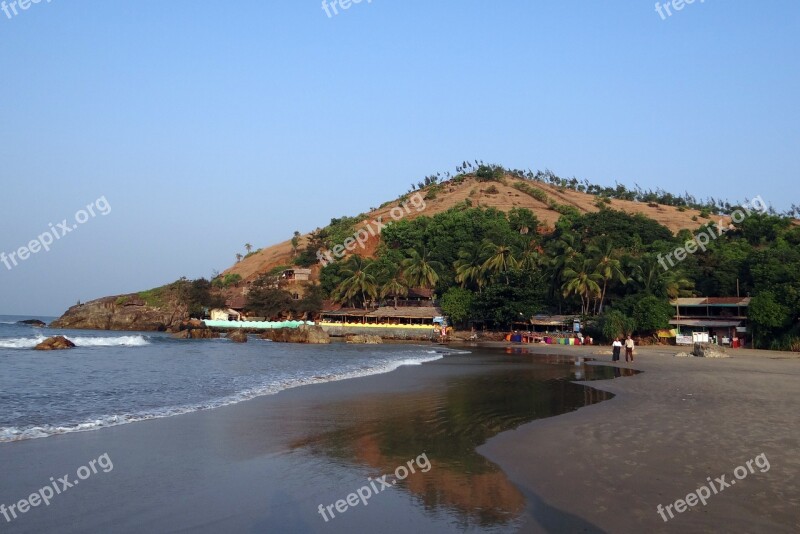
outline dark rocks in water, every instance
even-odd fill
[[[219,334],[207,328],[197,328],[195,329],[191,329],[183,330],[177,333],[170,336],[175,339],[215,339],[220,337]]]
[[[24,325],[26,325],[36,327],[43,327],[47,326],[46,323],[40,320],[34,319],[30,319],[26,320],[18,321],[17,324]]]
[[[109,330],[138,331],[164,331],[171,327],[176,328],[186,317],[185,311],[178,309],[163,309],[149,306],[141,299],[134,295],[107,297],[71,307],[58,319],[50,324],[51,328]]]
[[[48,351],[51,350],[63,350],[75,347],[76,345],[69,340],[63,336],[55,336],[47,339],[42,342],[35,347],[34,346],[34,350]]]
[[[238,343],[245,343],[248,341],[248,337],[246,333],[240,330],[233,330],[226,335],[226,338],[233,342]]]
[[[347,343],[354,344],[381,344],[384,342],[380,336],[375,335],[363,334],[365,335],[357,334],[349,334],[345,336],[345,338]]]
[[[285,328],[266,330],[260,335],[261,339],[266,339],[275,342],[312,344],[327,344],[331,343],[330,336],[319,326],[302,325],[296,328]]]

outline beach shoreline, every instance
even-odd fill
[[[502,431],[475,450],[502,471],[481,482],[520,516],[507,531],[539,532],[554,531],[620,532],[650,530],[667,532],[680,530],[793,531],[798,526],[792,510],[798,505],[797,476],[800,471],[797,450],[798,401],[790,396],[800,372],[800,363],[789,355],[733,353],[732,359],[676,358],[674,347],[642,347],[633,364],[617,363],[617,367],[644,371],[636,377],[577,383],[616,396],[612,399]],[[30,530],[21,522],[11,525],[11,532],[26,532],[50,525],[47,515],[56,511],[59,521],[69,517],[69,531],[78,532],[127,525],[122,531],[134,531],[144,526],[213,532],[221,525],[234,532],[251,529],[256,524],[306,531],[343,531],[367,527],[381,520],[377,507],[365,508],[330,525],[313,516],[313,507],[290,520],[285,517],[286,499],[305,500],[301,488],[281,488],[262,479],[268,472],[278,480],[290,480],[298,470],[322,469],[319,458],[307,453],[338,434],[329,421],[332,415],[347,421],[355,410],[383,414],[407,402],[424,404],[441,395],[441,383],[477,378],[532,354],[594,359],[586,365],[612,365],[604,347],[521,346],[506,343],[448,344],[450,348],[505,355],[502,365],[467,356],[396,369],[390,373],[306,386],[220,408],[93,431],[0,445],[0,460],[6,468],[6,484],[32,489],[40,482],[107,452],[116,463],[116,471],[91,482],[103,496],[77,490],[47,511],[39,510]],[[773,463],[770,472],[758,473],[700,507],[663,522],[655,511],[658,504],[667,505],[689,493],[708,476],[720,476],[761,452]],[[395,461],[371,446],[366,434],[357,441],[362,461],[381,469]],[[390,509],[422,532],[434,531],[424,517],[395,502]],[[329,474],[337,482],[330,488],[348,487],[352,469]],[[149,487],[153,497],[137,502],[121,502],[132,488],[137,494]],[[461,482],[445,476],[436,480],[450,494],[458,494]],[[0,494],[0,503],[23,497],[7,487]],[[179,490],[185,492],[186,505],[170,501]],[[266,506],[253,501],[252,493],[264,492]],[[154,483],[167,486],[165,490],[151,489]],[[227,507],[239,511],[219,515]],[[309,439],[308,426],[316,428]]]

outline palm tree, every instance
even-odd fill
[[[567,297],[574,294],[579,296],[581,300],[581,305],[582,315],[588,315],[591,299],[599,296],[601,292],[599,283],[602,279],[600,273],[596,271],[593,262],[587,258],[582,261],[576,263],[565,268],[562,274],[564,281],[562,287],[563,296]]]
[[[296,256],[299,244],[300,237],[301,235],[299,231],[295,231],[291,240],[291,243],[293,252],[293,256]]]
[[[371,273],[374,263],[370,260],[365,259],[358,255],[352,255],[347,260],[341,271],[341,275],[345,277],[339,285],[337,286],[332,295],[335,301],[342,303],[352,303],[358,297],[360,297],[360,302],[366,310],[369,298],[374,299],[378,293],[377,283],[374,276]]]
[[[252,246],[250,243],[246,243],[244,246],[248,254],[250,253],[253,247]]]
[[[236,257],[237,263],[241,261],[243,259],[243,255],[241,253],[237,253],[235,257]]]
[[[398,308],[398,298],[402,296],[404,297],[408,295],[409,289],[402,279],[392,278],[391,280],[382,286],[380,293],[381,298],[385,298],[390,295],[393,295],[394,307]]]
[[[431,260],[429,252],[424,248],[421,253],[414,249],[408,249],[406,252],[407,257],[401,264],[404,272],[404,276],[406,281],[410,287],[434,288],[439,279],[437,270],[442,270],[441,264],[437,261]]]
[[[509,282],[508,271],[518,268],[519,262],[514,256],[513,250],[510,246],[503,244],[496,244],[487,240],[483,243],[489,258],[484,262],[483,269],[488,273],[496,275],[504,275],[507,285]]]
[[[653,255],[645,255],[635,264],[632,277],[639,289],[648,294],[674,299],[679,297],[692,296],[693,283],[684,276],[680,270],[676,269],[665,271]]]
[[[532,274],[538,270],[540,262],[540,257],[538,247],[538,245],[535,240],[530,240],[522,252],[519,258],[519,268],[523,271]]]
[[[483,266],[486,260],[486,249],[480,246],[472,246],[465,249],[460,250],[458,254],[459,258],[454,264],[456,274],[455,281],[465,288],[471,285],[477,287],[479,294],[486,280]]]
[[[561,305],[560,297],[563,284],[563,273],[567,266],[575,262],[579,254],[578,248],[580,244],[575,234],[569,233],[564,233],[553,243],[549,261],[547,264],[547,269],[551,282],[548,292],[549,296],[555,300],[559,300],[559,309]]]
[[[600,239],[596,244],[590,245],[588,251],[592,258],[596,263],[596,269],[602,277],[603,284],[599,300],[599,307],[595,310],[598,314],[603,312],[604,302],[609,282],[617,280],[624,284],[629,281],[623,272],[621,261],[614,256],[613,243],[608,237]]]

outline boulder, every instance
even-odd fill
[[[191,329],[183,330],[177,333],[170,336],[175,339],[215,339],[220,337],[219,334],[207,328],[198,328],[196,329]]]
[[[261,339],[270,340],[274,342],[315,344],[330,344],[330,336],[319,326],[302,325],[296,328],[284,328],[268,330],[264,331],[260,336]]]
[[[76,345],[65,337],[63,336],[55,336],[47,339],[40,343],[33,348],[36,350],[46,351],[53,350],[63,350],[75,347]]]
[[[46,323],[40,320],[34,319],[28,319],[30,320],[26,320],[18,321],[17,324],[24,325],[26,325],[36,327],[45,327]]]
[[[690,353],[684,352],[680,352],[675,355],[677,357],[694,357],[717,358],[728,358],[730,357],[723,348],[716,345],[704,343],[694,343],[693,349]]]
[[[233,330],[226,335],[226,338],[233,342],[238,343],[245,343],[248,341],[248,337],[246,333],[240,330]]]
[[[382,344],[383,342],[381,336],[373,335],[349,334],[345,336],[345,338],[347,343],[356,344]]]
[[[186,312],[182,309],[165,307],[164,309],[150,306],[132,296],[121,296],[119,297],[107,297],[71,307],[58,319],[51,324],[51,328],[139,331],[164,331],[171,327],[176,328],[186,316]]]

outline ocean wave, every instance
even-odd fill
[[[427,350],[425,355],[412,356],[373,367],[322,376],[315,376],[288,380],[259,387],[247,389],[232,395],[206,402],[183,406],[165,408],[157,410],[127,414],[102,416],[76,424],[31,426],[22,428],[16,427],[0,427],[0,443],[42,438],[63,434],[88,431],[142,421],[163,418],[235,404],[263,396],[275,394],[285,390],[312,384],[331,382],[391,372],[403,366],[419,365],[441,359],[445,356],[439,352],[432,354]]]
[[[133,347],[150,345],[150,342],[143,335],[135,335],[134,336],[100,337],[65,336],[78,347],[100,347],[123,346]],[[29,349],[48,339],[44,336],[40,335],[35,337],[19,338],[12,338],[0,339],[0,348],[21,349]]]

